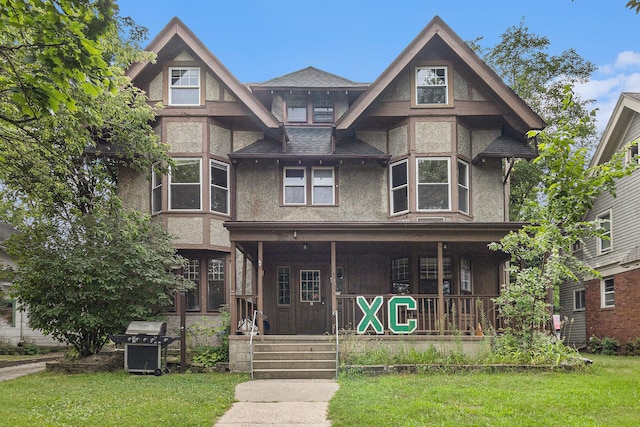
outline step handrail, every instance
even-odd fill
[[[337,310],[332,313],[332,315],[335,316],[335,347],[336,367],[336,371],[335,375],[336,379],[337,379],[339,371],[339,331],[338,324],[339,326],[338,319],[338,312]]]
[[[250,355],[250,363],[251,379],[255,378],[254,377],[254,368],[253,347],[253,338],[255,334],[256,324],[256,319],[258,311],[254,310],[253,314],[252,325],[250,333],[250,344],[249,342],[250,347],[249,351]]]

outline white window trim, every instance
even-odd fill
[[[465,181],[466,185],[460,184],[460,180],[459,175],[457,180],[458,192],[458,198],[459,200],[460,189],[462,186],[466,191],[466,198],[467,210],[462,210],[458,205],[458,211],[466,214],[470,214],[471,207],[470,206],[470,195],[469,168],[469,164],[465,161],[458,159],[457,163],[465,165]],[[457,168],[457,172],[459,172],[459,168]]]
[[[601,308],[610,308],[615,307],[615,281],[613,276],[608,276],[610,277],[605,277],[601,279]],[[614,286],[614,290],[611,292],[605,292],[605,282],[608,280],[613,280]],[[614,304],[608,305],[606,303],[606,295],[609,294],[613,294],[614,296]]]
[[[449,105],[450,101],[449,96],[449,88],[450,82],[449,73],[449,69],[448,65],[445,64],[441,65],[419,65],[415,67],[414,72],[414,90],[415,102],[417,106],[445,106]],[[418,103],[418,89],[421,87],[445,87],[445,103]],[[418,72],[423,69],[444,69],[444,75],[445,85],[418,85]]]
[[[415,183],[415,192],[416,210],[419,212],[450,212],[451,210],[452,197],[451,192],[452,185],[451,184],[451,159],[448,157],[417,157],[415,164],[416,170]],[[422,161],[437,161],[440,160],[446,160],[447,164],[447,184],[448,204],[447,208],[443,209],[420,209],[419,196],[419,185],[429,185],[431,184],[420,183],[418,174],[419,168],[419,163]]]
[[[152,215],[162,212],[162,175],[152,168],[151,185],[151,201],[150,206]],[[160,206],[154,206],[155,194],[156,190],[160,190]]]
[[[203,210],[203,200],[202,191],[203,187],[202,182],[203,173],[202,168],[202,158],[174,158],[174,160],[179,161],[198,161],[199,165],[199,182],[198,184],[200,188],[199,192],[200,194],[200,200],[199,202],[200,208],[196,209],[182,209],[172,208],[172,200],[171,195],[173,186],[188,185],[193,185],[196,183],[172,183],[172,174],[171,170],[169,174],[168,191],[168,208],[170,211],[187,212],[199,212]]]
[[[608,235],[610,240],[606,240],[599,237],[596,238],[597,250],[597,255],[602,255],[610,253],[613,251],[613,240],[612,236],[613,228],[613,220],[612,213],[611,209],[601,213],[596,216],[596,221],[600,221],[602,217],[609,216],[609,231]],[[609,246],[607,248],[603,248],[603,243],[607,242]]]
[[[321,206],[331,206],[335,205],[335,167],[311,167],[311,191],[312,205]],[[316,187],[320,188],[331,187],[331,202],[327,203],[320,203],[315,201],[315,194],[314,190]],[[316,185],[314,181],[315,181],[315,170],[331,170],[331,185]]]
[[[210,186],[210,193],[212,188],[216,188],[225,190],[227,195],[226,198],[226,208],[225,212],[222,212],[211,209],[211,206],[209,206],[211,212],[220,214],[229,215],[231,201],[230,200],[230,178],[229,165],[226,163],[211,159],[210,162],[210,169],[215,165],[219,166],[224,168],[226,172],[226,178],[227,186],[226,188],[218,185],[214,185],[211,181]],[[212,178],[210,175],[210,182]],[[210,203],[211,205],[212,200],[211,198]]]
[[[408,159],[400,160],[389,165],[389,195],[390,211],[390,215],[400,215],[409,212],[409,168]],[[402,211],[394,212],[394,191],[404,189],[402,188],[407,188],[407,198],[406,202],[407,206],[407,209]],[[406,175],[405,179],[406,183],[405,184],[394,187],[393,178],[393,168],[403,163],[405,164]]]
[[[290,206],[303,206],[307,204],[307,167],[284,167],[282,175],[283,179],[283,186],[282,191],[283,204]],[[297,203],[287,202],[286,197],[286,188],[291,185],[287,185],[286,170],[303,170],[303,177],[302,182],[304,198],[303,202]]]
[[[584,288],[580,289],[575,289],[573,292],[573,310],[574,312],[578,312],[585,311],[586,301],[586,292]],[[577,308],[577,300],[578,302],[577,293],[582,292],[585,297],[585,303],[583,307],[579,308]]]
[[[183,66],[181,67],[178,66],[174,67],[168,67],[168,102],[170,106],[197,106],[201,105],[201,97],[202,75],[201,68],[192,66]],[[172,85],[172,70],[198,70],[198,85],[176,86]],[[184,89],[198,89],[198,99],[197,103],[180,104],[173,102],[173,88]]]

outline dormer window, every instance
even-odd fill
[[[334,120],[334,104],[332,99],[327,95],[316,95],[313,99],[313,123],[332,123]]]
[[[174,67],[169,69],[170,78],[169,87],[169,105],[177,105],[181,106],[200,105],[200,68],[196,67]]]
[[[287,98],[286,102],[287,110],[287,122],[303,123],[307,123],[307,99],[303,97],[292,97]]]
[[[313,124],[329,124],[334,122],[334,100],[330,94],[325,92],[311,92],[295,93],[295,92],[286,96],[286,120],[288,123]]]
[[[418,65],[414,68],[414,74],[412,82],[412,107],[443,107],[452,106],[453,102],[453,91],[451,78],[452,74],[452,65],[446,61],[440,62],[433,62],[429,62]]]

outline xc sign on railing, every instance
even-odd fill
[[[408,311],[417,311],[417,302],[412,296],[394,296],[389,299],[388,304],[388,329],[392,332],[398,334],[412,334],[417,328],[417,319],[408,319],[404,322],[399,322],[399,312],[402,307]],[[375,296],[370,305],[364,296],[357,296],[357,305],[362,311],[364,315],[357,327],[357,333],[362,334],[366,332],[370,325],[377,334],[384,334],[384,329],[382,323],[378,317],[378,313],[383,304],[384,296]]]

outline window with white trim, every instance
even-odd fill
[[[187,290],[186,297],[186,311],[200,311],[200,263],[199,259],[188,259],[187,264],[183,269],[183,276],[184,278],[193,282],[194,286],[193,288]]]
[[[581,289],[577,290],[574,290],[573,293],[573,311],[584,311],[586,306],[585,291],[585,289]]]
[[[598,254],[602,254],[609,253],[612,249],[612,230],[611,211],[606,212],[601,214],[596,217],[596,221],[598,222],[598,228],[602,236],[597,237],[597,242]]]
[[[450,175],[449,158],[417,158],[417,204],[418,210],[433,210],[437,211],[442,210],[450,210]]]
[[[469,213],[469,168],[467,163],[462,161],[458,160],[458,210],[464,213]]]
[[[334,190],[335,186],[334,177],[334,167],[312,167],[312,205],[333,205],[335,202],[335,194]]]
[[[448,96],[448,66],[419,66],[415,68],[415,99],[416,105],[445,105],[449,103]]]
[[[152,190],[151,205],[151,209],[152,215],[156,213],[161,212],[162,208],[162,175],[154,169],[156,168],[152,169],[151,184]]]
[[[472,285],[471,264],[470,260],[466,258],[462,258],[460,261],[460,290],[461,294],[471,294],[472,290]]]
[[[613,277],[610,277],[601,279],[601,307],[605,308],[606,307],[611,307],[615,306],[615,285]]]
[[[221,307],[225,304],[225,258],[214,258],[208,260],[207,283],[207,311],[220,311]]]
[[[300,270],[300,302],[321,302],[320,275],[320,270]]]
[[[169,105],[180,105],[184,106],[195,105],[200,105],[200,68],[196,67],[175,67],[169,68],[170,81],[169,84]]]
[[[636,162],[636,163],[640,163],[639,151],[639,147],[637,143],[636,143],[629,148],[627,152],[627,163]]]
[[[169,208],[172,210],[201,210],[201,159],[174,159],[174,166],[171,167],[169,178]]]
[[[210,165],[211,169],[210,173],[211,187],[211,211],[229,215],[229,165],[215,160],[211,160]]]
[[[402,160],[404,161],[397,162],[390,165],[389,173],[390,187],[390,199],[391,213],[396,214],[406,212],[408,211],[408,164],[407,160]]]
[[[302,167],[286,167],[282,170],[284,171],[284,204],[293,205],[302,205],[306,204],[306,168]]]

